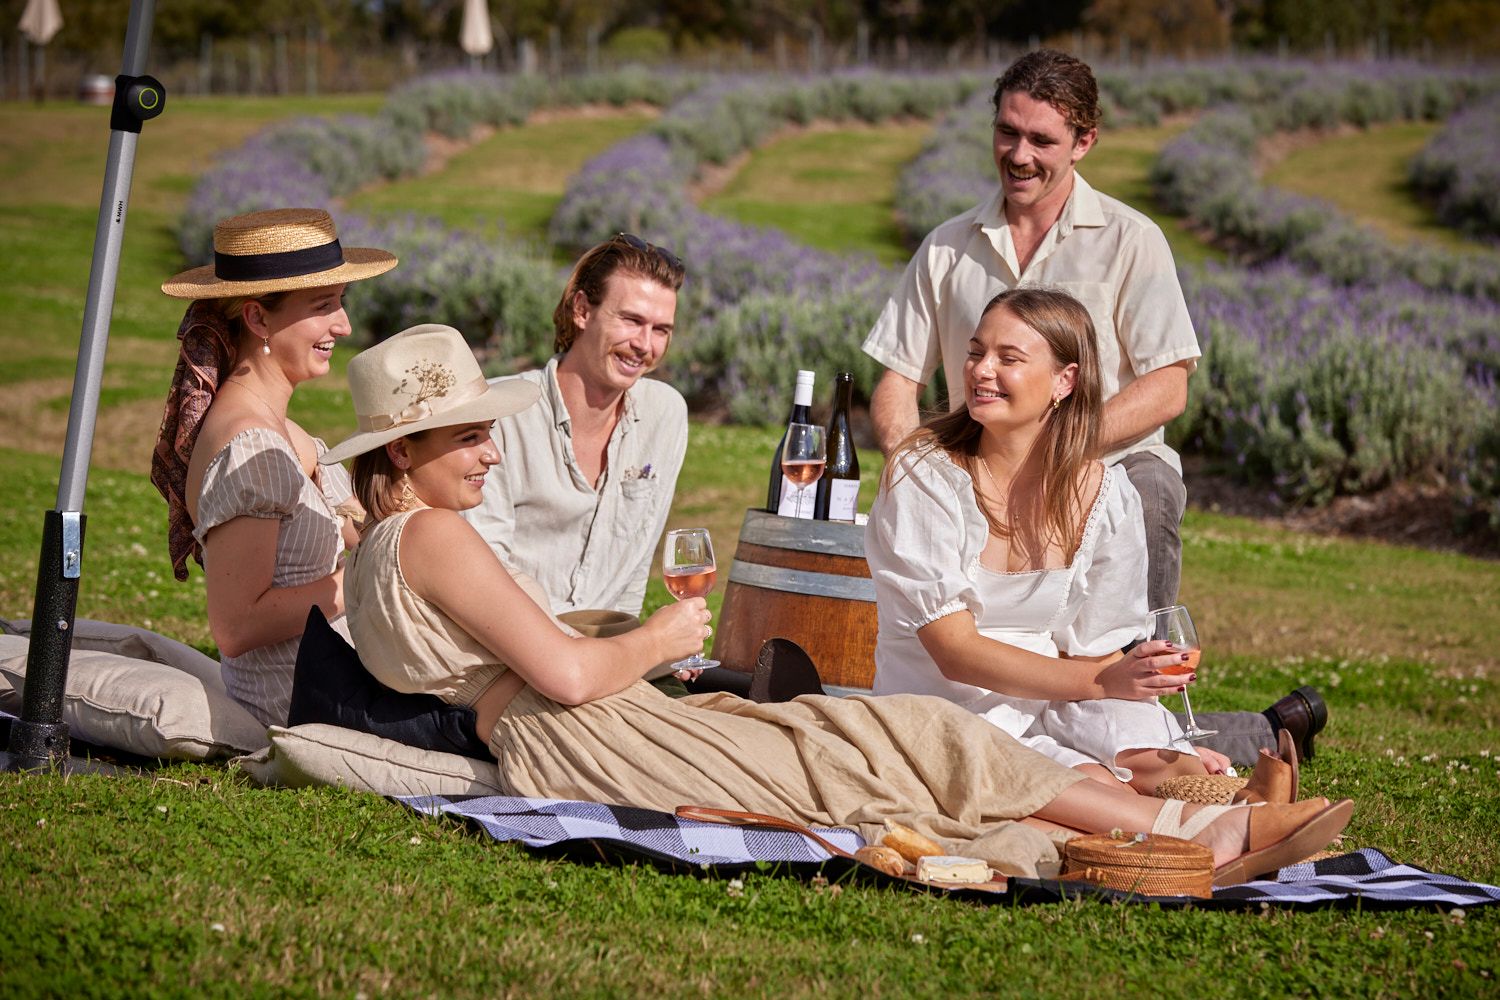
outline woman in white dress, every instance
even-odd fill
[[[1119,650],[1147,636],[1146,551],[1139,497],[1125,475],[1096,461],[1102,405],[1093,326],[1085,307],[1063,292],[1015,288],[989,303],[969,344],[963,390],[966,405],[917,429],[893,454],[870,517],[865,547],[876,587],[879,621],[874,689],[877,694],[914,693],[942,696],[977,713],[1032,748],[1103,781],[1122,781],[1147,794],[1168,776],[1224,771],[1226,758],[1185,743],[1175,719],[1155,699],[1193,679],[1159,672],[1188,658],[1165,642],[1143,642],[1122,656]]]

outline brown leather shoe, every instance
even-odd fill
[[[1325,728],[1328,718],[1327,704],[1317,690],[1309,686],[1302,686],[1279,700],[1261,713],[1267,718],[1275,733],[1284,730],[1290,733],[1298,751],[1301,761],[1311,761],[1314,756],[1314,737]]]
[[[1260,805],[1250,809],[1248,836],[1249,849],[1245,853],[1215,870],[1213,883],[1215,887],[1237,884],[1300,862],[1328,845],[1347,827],[1353,811],[1353,801],[1347,798],[1331,804],[1326,798],[1318,797],[1287,805]]]
[[[1278,731],[1278,754],[1261,749],[1259,758],[1245,787],[1234,794],[1232,801],[1249,803],[1262,802],[1285,804],[1297,801],[1299,786],[1299,766],[1295,742],[1289,732],[1284,728]]]

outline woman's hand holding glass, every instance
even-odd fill
[[[695,653],[700,655],[705,641],[711,633],[709,626],[711,615],[703,598],[685,598],[679,602],[664,606],[650,616],[645,626],[655,630],[661,654],[660,662],[683,662]],[[701,668],[679,667],[676,672],[680,679],[693,680],[701,673]]]
[[[1149,640],[1134,647],[1120,659],[1113,662],[1098,675],[1098,681],[1104,690],[1104,697],[1128,700],[1144,700],[1177,692],[1196,675],[1169,674],[1168,671],[1181,667],[1185,662],[1185,651],[1168,640]]]
[[[716,561],[709,532],[703,528],[669,529],[663,551],[663,578],[669,592],[680,601],[703,598],[712,590],[716,579]],[[712,635],[706,609],[703,618],[704,631],[692,656],[671,664],[681,678],[687,680],[695,679],[703,669],[719,666],[719,661],[702,657],[702,642]]]

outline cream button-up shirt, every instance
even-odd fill
[[[506,377],[533,381],[542,389],[538,403],[497,422],[492,436],[501,450],[501,461],[486,478],[482,503],[464,514],[510,569],[533,576],[547,594],[554,614],[577,609],[609,609],[639,615],[656,550],[669,511],[686,448],[688,432],[686,404],[679,393],[664,382],[642,378],[624,395],[624,410],[607,445],[605,467],[597,484],[590,484],[578,466],[572,443],[571,419],[557,383],[558,354],[542,369]]]
[[[1003,194],[999,187],[987,201],[937,227],[925,238],[863,345],[863,351],[887,368],[916,382],[926,383],[941,363],[947,381],[950,407],[963,406],[963,370],[968,344],[986,304],[999,292],[1018,286],[1047,287],[1069,292],[1086,306],[1095,326],[1106,401],[1143,374],[1201,355],[1168,244],[1159,227],[1143,214],[1094,189],[1075,172],[1074,187],[1057,222],[1048,230],[1024,271],[1020,267],[1010,226],[1003,214]],[[1136,451],[1153,453],[1181,472],[1179,456],[1165,444],[1162,427],[1104,457],[1108,464]]]

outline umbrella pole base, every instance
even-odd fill
[[[66,723],[40,723],[18,718],[11,722],[8,751],[3,754],[4,771],[27,771],[46,770],[68,759],[69,743],[69,731]]]

